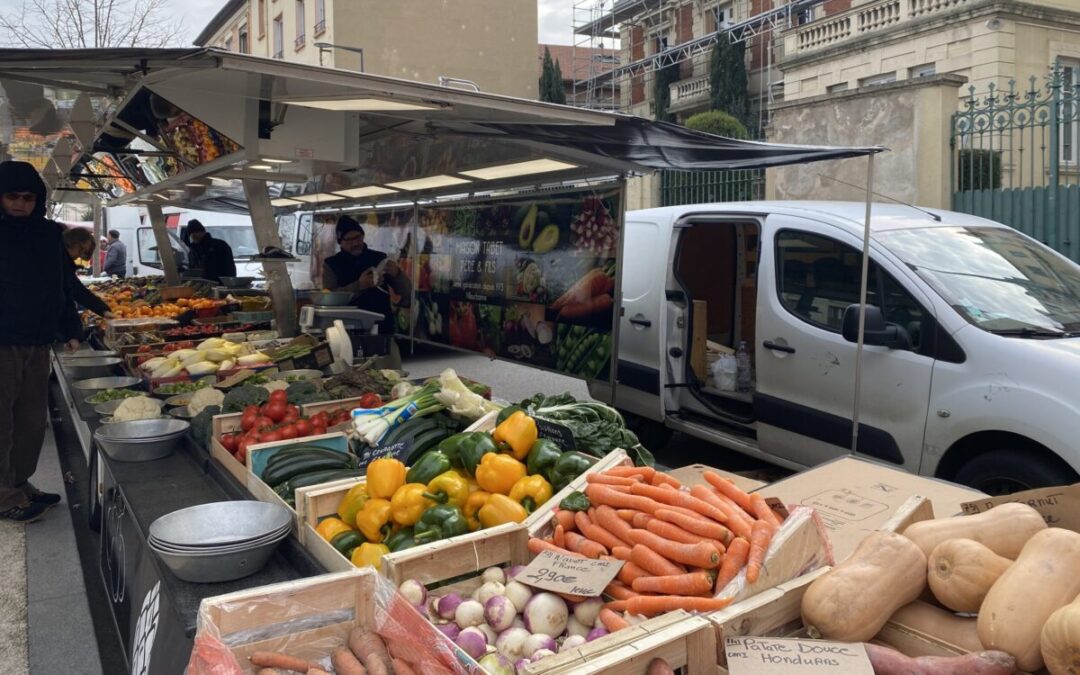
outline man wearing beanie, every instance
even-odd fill
[[[65,264],[61,225],[45,217],[46,187],[34,167],[26,162],[0,161],[0,228],[4,239],[17,245],[0,247],[0,383],[0,488],[0,517],[22,522],[36,521],[48,507],[60,502],[60,495],[39,492],[29,481],[36,469],[46,430],[47,394],[49,375],[49,350],[58,335],[67,339],[69,348],[77,346],[81,328],[75,312],[70,278]]]

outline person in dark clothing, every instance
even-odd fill
[[[22,522],[37,520],[48,507],[60,502],[60,495],[40,492],[28,481],[36,469],[45,434],[48,402],[49,350],[57,335],[67,338],[70,350],[78,346],[78,319],[75,315],[68,256],[62,244],[62,226],[45,217],[47,192],[45,185],[32,165],[24,162],[8,161],[0,163],[0,227],[4,240],[18,244],[0,248],[0,381],[3,385],[0,389],[0,517]]]
[[[103,271],[110,276],[115,276],[122,279],[126,276],[127,268],[127,253],[126,246],[120,239],[120,234],[118,230],[111,230],[108,232],[109,238],[109,242],[103,267]]]
[[[66,266],[72,278],[70,282],[73,290],[73,299],[79,305],[104,318],[113,318],[108,305],[82,283],[78,278],[75,259],[90,260],[96,248],[96,244],[92,233],[85,229],[77,227],[71,227],[64,231],[62,237],[65,248],[67,252]]]
[[[336,237],[341,250],[325,260],[322,270],[322,287],[335,291],[346,291],[354,293],[353,305],[361,309],[384,314],[384,319],[379,325],[379,334],[392,335],[396,332],[392,303],[386,285],[407,303],[411,298],[412,284],[408,276],[403,273],[395,261],[387,258],[386,254],[369,248],[365,243],[365,233],[358,221],[344,214],[338,221],[336,227]],[[391,340],[391,361],[397,361],[401,358],[396,353],[396,346]]]
[[[202,270],[201,277],[209,280],[220,281],[221,277],[236,277],[236,268],[232,249],[225,241],[211,237],[199,220],[191,220],[186,227],[191,243],[190,249],[191,253],[190,268]]]

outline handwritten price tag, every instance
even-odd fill
[[[849,675],[873,675],[874,671],[861,643],[844,643],[814,640],[743,637],[727,637],[725,645],[729,672],[733,675],[795,675],[801,673],[807,675],[842,673]]]
[[[616,577],[624,563],[620,561],[597,560],[565,556],[549,551],[542,551],[532,562],[516,575],[515,580],[527,585],[550,591],[588,597],[599,596],[607,585]]]

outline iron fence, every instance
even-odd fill
[[[759,200],[764,199],[765,189],[765,176],[763,170],[715,170],[713,171],[662,171],[661,176],[660,197],[661,205],[666,206],[718,202],[729,202]]]

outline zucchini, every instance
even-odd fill
[[[355,468],[356,463],[350,456],[343,453],[335,453],[338,457],[315,456],[301,455],[268,467],[262,474],[262,480],[269,485],[277,485],[295,476],[320,470],[343,469]]]
[[[344,457],[348,454],[337,451],[317,446],[292,446],[280,450],[272,455],[267,461],[267,467],[273,466],[284,461],[301,456],[309,456]]]
[[[346,532],[342,532],[331,539],[330,544],[343,555],[348,558],[351,557],[352,550],[367,541],[360,532],[353,530]]]
[[[406,439],[407,438],[412,438],[419,434],[433,429],[437,426],[435,422],[426,417],[416,419],[407,421],[390,430],[386,436],[380,443],[381,446],[388,446]]]
[[[414,463],[425,453],[433,448],[440,442],[451,435],[441,429],[435,429],[419,435],[413,438],[409,458],[406,464],[410,466]]]
[[[352,468],[350,469],[341,469],[319,470],[295,476],[278,485],[282,490],[275,492],[293,494],[297,489],[344,478],[363,476],[363,470]]]

